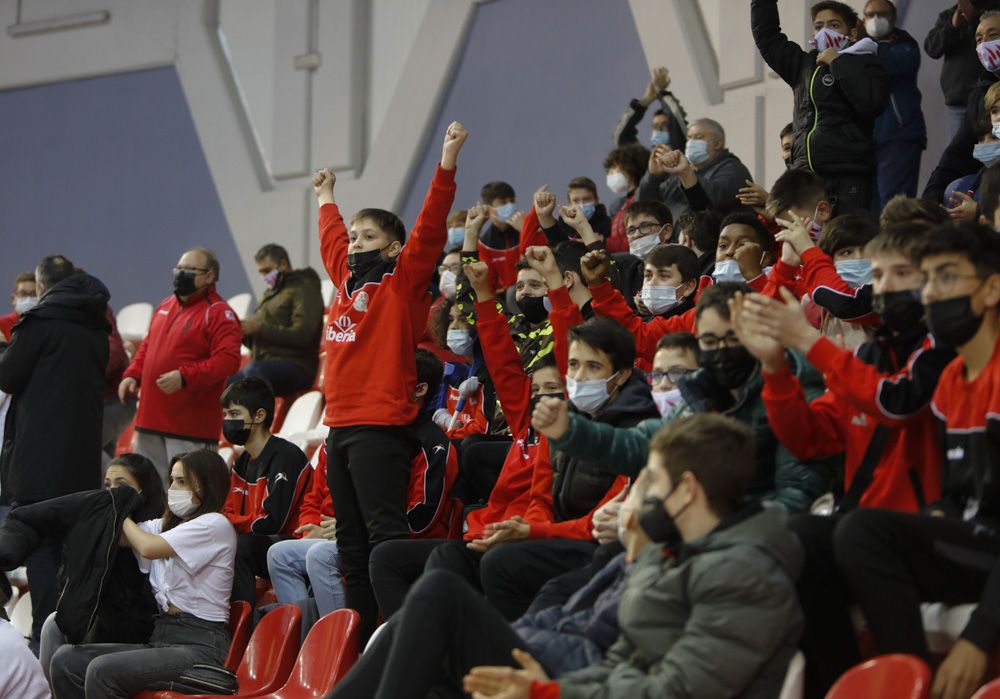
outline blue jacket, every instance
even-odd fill
[[[613,559],[563,605],[550,607],[534,614],[526,614],[512,624],[512,628],[524,641],[532,655],[544,668],[550,677],[557,677],[572,671],[579,670],[604,659],[606,651],[619,638],[618,611],[619,603],[624,592],[628,569],[623,552]]]
[[[890,103],[875,122],[874,137],[877,146],[893,141],[916,141],[927,147],[927,131],[921,108],[922,97],[917,82],[921,58],[919,45],[914,38],[905,31],[897,28],[889,37],[878,42],[878,59],[889,77],[890,93]]]

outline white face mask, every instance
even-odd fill
[[[652,391],[652,397],[662,417],[665,416],[677,406],[681,403],[683,399],[679,388],[666,391]]]
[[[824,27],[824,28],[817,32],[811,42],[821,53],[829,48],[834,48],[838,50],[845,48],[850,42],[849,37]]]
[[[580,410],[591,415],[595,414],[606,405],[610,397],[607,387],[608,383],[614,379],[618,372],[605,379],[598,379],[582,381],[578,381],[566,375],[567,392],[570,401]]]
[[[660,242],[658,231],[657,233],[644,236],[640,238],[634,239],[629,242],[629,249],[631,254],[643,260]]]
[[[606,183],[609,189],[616,194],[620,195],[626,193],[629,188],[629,183],[627,177],[619,171],[616,171],[607,173]]]
[[[891,30],[891,25],[888,18],[877,16],[867,19],[865,22],[866,33],[873,39],[880,39],[888,35]]]
[[[716,263],[712,276],[715,282],[745,282],[746,280],[740,271],[738,263],[734,260],[724,260],[726,261]]]
[[[446,249],[457,249],[462,247],[464,243],[464,236],[465,232],[464,227],[453,227],[448,229],[448,239]]]
[[[976,49],[980,62],[987,71],[994,73],[1000,72],[1000,38],[994,40],[982,42]]]
[[[27,296],[25,297],[18,297],[15,303],[15,310],[19,315],[23,315],[38,305],[38,296]]]
[[[835,262],[835,267],[838,274],[847,284],[853,288],[858,288],[872,282],[872,268],[870,259],[862,259],[860,260],[843,260]]]
[[[456,293],[456,286],[457,274],[450,270],[446,270],[440,274],[439,289],[444,297],[450,300],[454,300]]]
[[[699,165],[705,162],[709,159],[709,149],[707,141],[700,139],[690,139],[686,142],[685,155],[692,165]]]
[[[679,304],[676,287],[662,286],[644,286],[640,292],[640,299],[647,309],[654,315],[660,315],[670,310]]]
[[[191,514],[198,507],[193,501],[193,491],[169,489],[167,492],[168,498],[168,506],[171,512],[178,517],[183,518]]]
[[[451,351],[460,356],[469,356],[472,352],[474,341],[469,330],[461,329],[451,329],[447,331],[447,345]]]

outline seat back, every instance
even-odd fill
[[[274,691],[285,683],[294,664],[299,648],[299,640],[301,636],[301,609],[293,605],[281,605],[265,615],[254,630],[241,662],[236,672],[239,684],[239,695],[261,694]]]
[[[804,691],[805,661],[803,653],[799,650],[793,657],[789,664],[780,694],[778,699],[802,699]]]
[[[289,409],[281,427],[279,434],[284,437],[313,429],[319,421],[322,413],[323,401],[323,394],[319,391],[309,391],[296,399]]]
[[[827,694],[825,699],[855,699],[859,697],[892,697],[896,699],[926,699],[929,695],[931,676],[930,668],[923,660],[914,656],[899,654],[891,654],[877,657],[853,667],[840,677]]]
[[[241,321],[249,315],[253,298],[250,293],[240,293],[228,299],[227,304]]]
[[[982,687],[973,695],[972,699],[1000,699],[1000,679],[991,682]]]
[[[333,281],[329,279],[323,279],[321,282],[321,292],[324,308],[329,307],[332,302],[335,290],[335,286]]]
[[[359,614],[352,609],[339,609],[321,618],[308,633],[287,683],[278,694],[299,699],[325,697],[337,683],[352,667],[358,656]]]
[[[235,601],[231,603],[229,619],[229,627],[231,635],[231,644],[223,665],[228,669],[235,672],[239,667],[250,639],[252,629],[251,624],[251,615],[252,609],[246,601]]]
[[[145,338],[148,332],[154,309],[150,303],[140,302],[127,305],[121,308],[116,315],[116,322],[120,336],[125,340],[140,341]]]

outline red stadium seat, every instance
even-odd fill
[[[251,615],[252,609],[246,601],[236,601],[231,604],[229,622],[231,637],[231,645],[223,666],[235,672],[238,668],[245,652],[250,639],[252,629],[251,624]]]
[[[358,656],[359,616],[355,610],[341,609],[322,617],[308,633],[287,683],[282,688],[271,694],[265,695],[259,699],[320,699],[328,694],[353,665]]]
[[[301,631],[301,610],[295,605],[282,605],[264,616],[254,630],[244,655],[236,672],[239,685],[238,697],[254,697],[275,691],[287,681],[298,654]],[[182,699],[186,697],[198,697],[202,699],[215,699],[218,695],[190,695],[169,691],[141,692],[134,699]]]
[[[980,688],[973,696],[972,699],[1000,699],[1000,680],[995,680]]]
[[[876,657],[852,668],[839,678],[827,694],[825,699],[857,699],[861,697],[893,697],[893,699],[926,699],[929,695],[931,679],[931,670],[923,660],[914,656],[899,654],[890,654]]]

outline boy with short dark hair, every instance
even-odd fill
[[[880,653],[906,653],[930,659],[919,608],[920,602],[943,602],[950,605],[979,602],[961,635],[937,671],[931,692],[943,696],[970,696],[981,683],[1000,636],[1000,534],[1000,492],[995,474],[1000,453],[995,436],[1000,408],[1000,320],[1000,239],[992,229],[979,225],[945,226],[932,230],[916,252],[925,281],[922,294],[929,330],[940,344],[956,348],[958,355],[942,372],[930,407],[943,428],[945,465],[941,499],[930,505],[930,515],[859,509],[846,516],[836,530],[835,545],[837,563],[862,609]]]
[[[520,231],[511,222],[517,212],[515,191],[510,185],[503,181],[495,181],[484,184],[481,190],[481,200],[488,209],[489,224],[480,232],[478,246],[480,257],[495,272],[498,282],[498,288],[505,289],[516,282],[516,272],[514,266],[519,258]]]
[[[683,400],[679,386],[680,380],[693,373],[699,368],[700,350],[696,337],[692,333],[678,332],[665,335],[657,344],[657,349],[652,362],[652,370],[647,376],[652,392],[652,396],[662,417],[664,417],[680,404]]]
[[[254,607],[256,601],[255,576],[267,577],[267,551],[274,542],[293,535],[297,520],[297,504],[306,487],[310,475],[305,454],[295,445],[271,433],[275,399],[269,385],[260,378],[250,377],[231,383],[220,399],[223,415],[223,435],[231,444],[245,447],[231,469],[231,487],[223,512],[237,530],[237,550],[232,599],[245,601]]]
[[[611,222],[604,204],[600,203],[596,185],[593,180],[585,176],[572,178],[567,187],[567,201],[569,207],[580,207],[582,215],[589,223],[594,234],[606,240],[611,235]],[[538,222],[549,246],[553,247],[566,240],[579,240],[580,236],[575,226],[561,218],[555,219],[552,208],[538,206],[538,193],[536,193],[535,213],[538,217]],[[525,246],[522,240],[522,253]],[[531,241],[536,244],[542,241]],[[548,194],[547,190],[539,190]]]
[[[334,174],[328,170],[318,171],[313,182],[319,204],[320,247],[326,269],[337,287],[325,335],[326,365],[325,378],[327,441],[329,487],[338,519],[338,540],[348,605],[361,613],[363,640],[374,630],[378,609],[369,581],[368,562],[370,550],[376,543],[409,535],[405,510],[411,455],[417,444],[409,426],[417,416],[415,350],[426,323],[428,287],[447,240],[446,220],[455,194],[454,176],[458,154],[468,132],[454,121],[445,134],[441,160],[409,241],[403,245],[405,231],[402,222],[391,212],[368,208],[352,217],[348,232],[333,197]]]
[[[777,0],[751,0],[751,27],[756,45],[766,63],[793,89],[795,138],[792,151],[792,168],[811,170],[821,177],[843,213],[871,209],[873,195],[875,168],[874,122],[884,110],[889,100],[888,78],[876,55],[877,45],[868,37],[858,40],[860,23],[856,11],[844,3],[828,1],[815,4],[811,10],[815,49],[806,51],[781,32]]]

